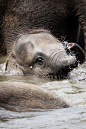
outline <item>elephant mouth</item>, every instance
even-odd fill
[[[51,73],[46,77],[53,79],[59,80],[68,79],[69,78],[68,73],[69,72],[66,72],[62,70],[63,71],[59,71],[59,73],[55,74]]]
[[[68,67],[63,68],[61,69],[56,73],[51,73],[48,75],[48,79],[49,78],[60,80],[67,79],[69,78],[69,72],[70,72],[76,67],[78,63],[76,61],[76,63]]]

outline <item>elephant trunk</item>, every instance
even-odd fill
[[[59,69],[67,67],[70,67],[71,64],[75,65],[73,64],[75,64],[77,59],[76,58],[75,56],[68,55],[65,50],[64,51],[54,52],[55,53],[51,54],[51,58],[50,56],[51,59],[50,62],[50,66],[54,67],[52,68],[58,71]]]
[[[58,52],[53,52],[51,55],[51,65],[54,71],[54,73],[55,71],[57,75],[62,74],[64,74],[64,76],[67,76],[68,72],[69,72],[74,69],[74,68],[78,66],[79,62],[81,65],[85,60],[85,55],[83,51],[80,46],[74,43],[69,43],[69,45],[66,41],[66,43],[63,43],[64,49],[65,47],[64,51],[60,51],[57,53]]]

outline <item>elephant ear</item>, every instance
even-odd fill
[[[73,12],[76,16],[77,18],[78,16],[78,20],[81,27],[83,31],[84,37],[84,41],[85,51],[86,49],[86,1],[84,0],[69,0],[72,1],[72,5],[71,3],[69,4],[70,8],[74,11]]]
[[[9,73],[14,74],[22,75],[23,74],[20,66],[17,62],[15,56],[14,58],[13,53],[9,54],[9,55],[7,59],[5,71],[7,74],[11,74]]]

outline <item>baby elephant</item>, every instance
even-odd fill
[[[62,43],[49,32],[45,30],[35,30],[28,33],[26,33],[20,36],[16,41],[13,46],[12,52],[9,55],[6,65],[6,72],[10,73],[13,69],[17,74],[30,74],[45,77],[51,77],[59,79],[61,79],[65,78],[72,69],[78,66],[78,63],[82,64],[85,60],[85,56],[83,51],[77,44],[64,42]],[[51,91],[45,89],[38,86],[32,84],[28,84],[21,82],[0,82],[0,105],[6,104],[15,106],[19,106],[25,108],[41,108],[45,109],[66,108],[70,107],[70,105],[57,95]]]
[[[49,31],[40,29],[41,30],[34,30],[28,33],[26,33],[20,36],[16,41],[13,46],[12,52],[9,55],[6,65],[6,72],[10,73],[13,69],[17,74],[28,74],[40,76],[45,77],[52,77],[58,79],[64,79],[66,76],[67,78],[68,73],[76,67],[77,67],[79,62],[81,64],[84,62],[85,58],[85,56],[83,51],[77,44],[73,43],[69,43],[69,44],[66,42],[61,43],[58,39],[53,36]]]

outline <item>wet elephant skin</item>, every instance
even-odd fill
[[[53,35],[60,39],[61,39],[61,36],[66,37],[66,40],[69,42],[74,42],[80,44],[81,44],[82,47],[86,49],[86,8],[86,1],[84,0],[42,0],[36,0],[38,1],[32,0],[19,0],[21,1],[15,0],[17,1],[11,0],[2,0],[0,2],[2,3],[0,4],[1,10],[1,21],[0,19],[1,24],[0,28],[1,28],[0,36],[1,40],[0,44],[1,46],[0,53],[6,54],[5,53],[6,50],[8,54],[12,49],[12,46],[15,40],[17,39],[18,35],[25,33],[35,28],[38,29],[42,28],[45,29],[49,30]],[[63,37],[62,40],[64,40]],[[82,35],[81,33],[82,31]]]
[[[68,103],[66,102],[60,97],[54,93],[50,91],[40,87],[41,86],[37,86],[29,83],[19,82],[0,82],[0,104],[2,107],[4,103],[5,106],[6,104],[15,106],[22,107],[25,109],[26,108],[32,108],[39,109],[37,108],[44,109],[51,109],[66,108],[70,107]]]

